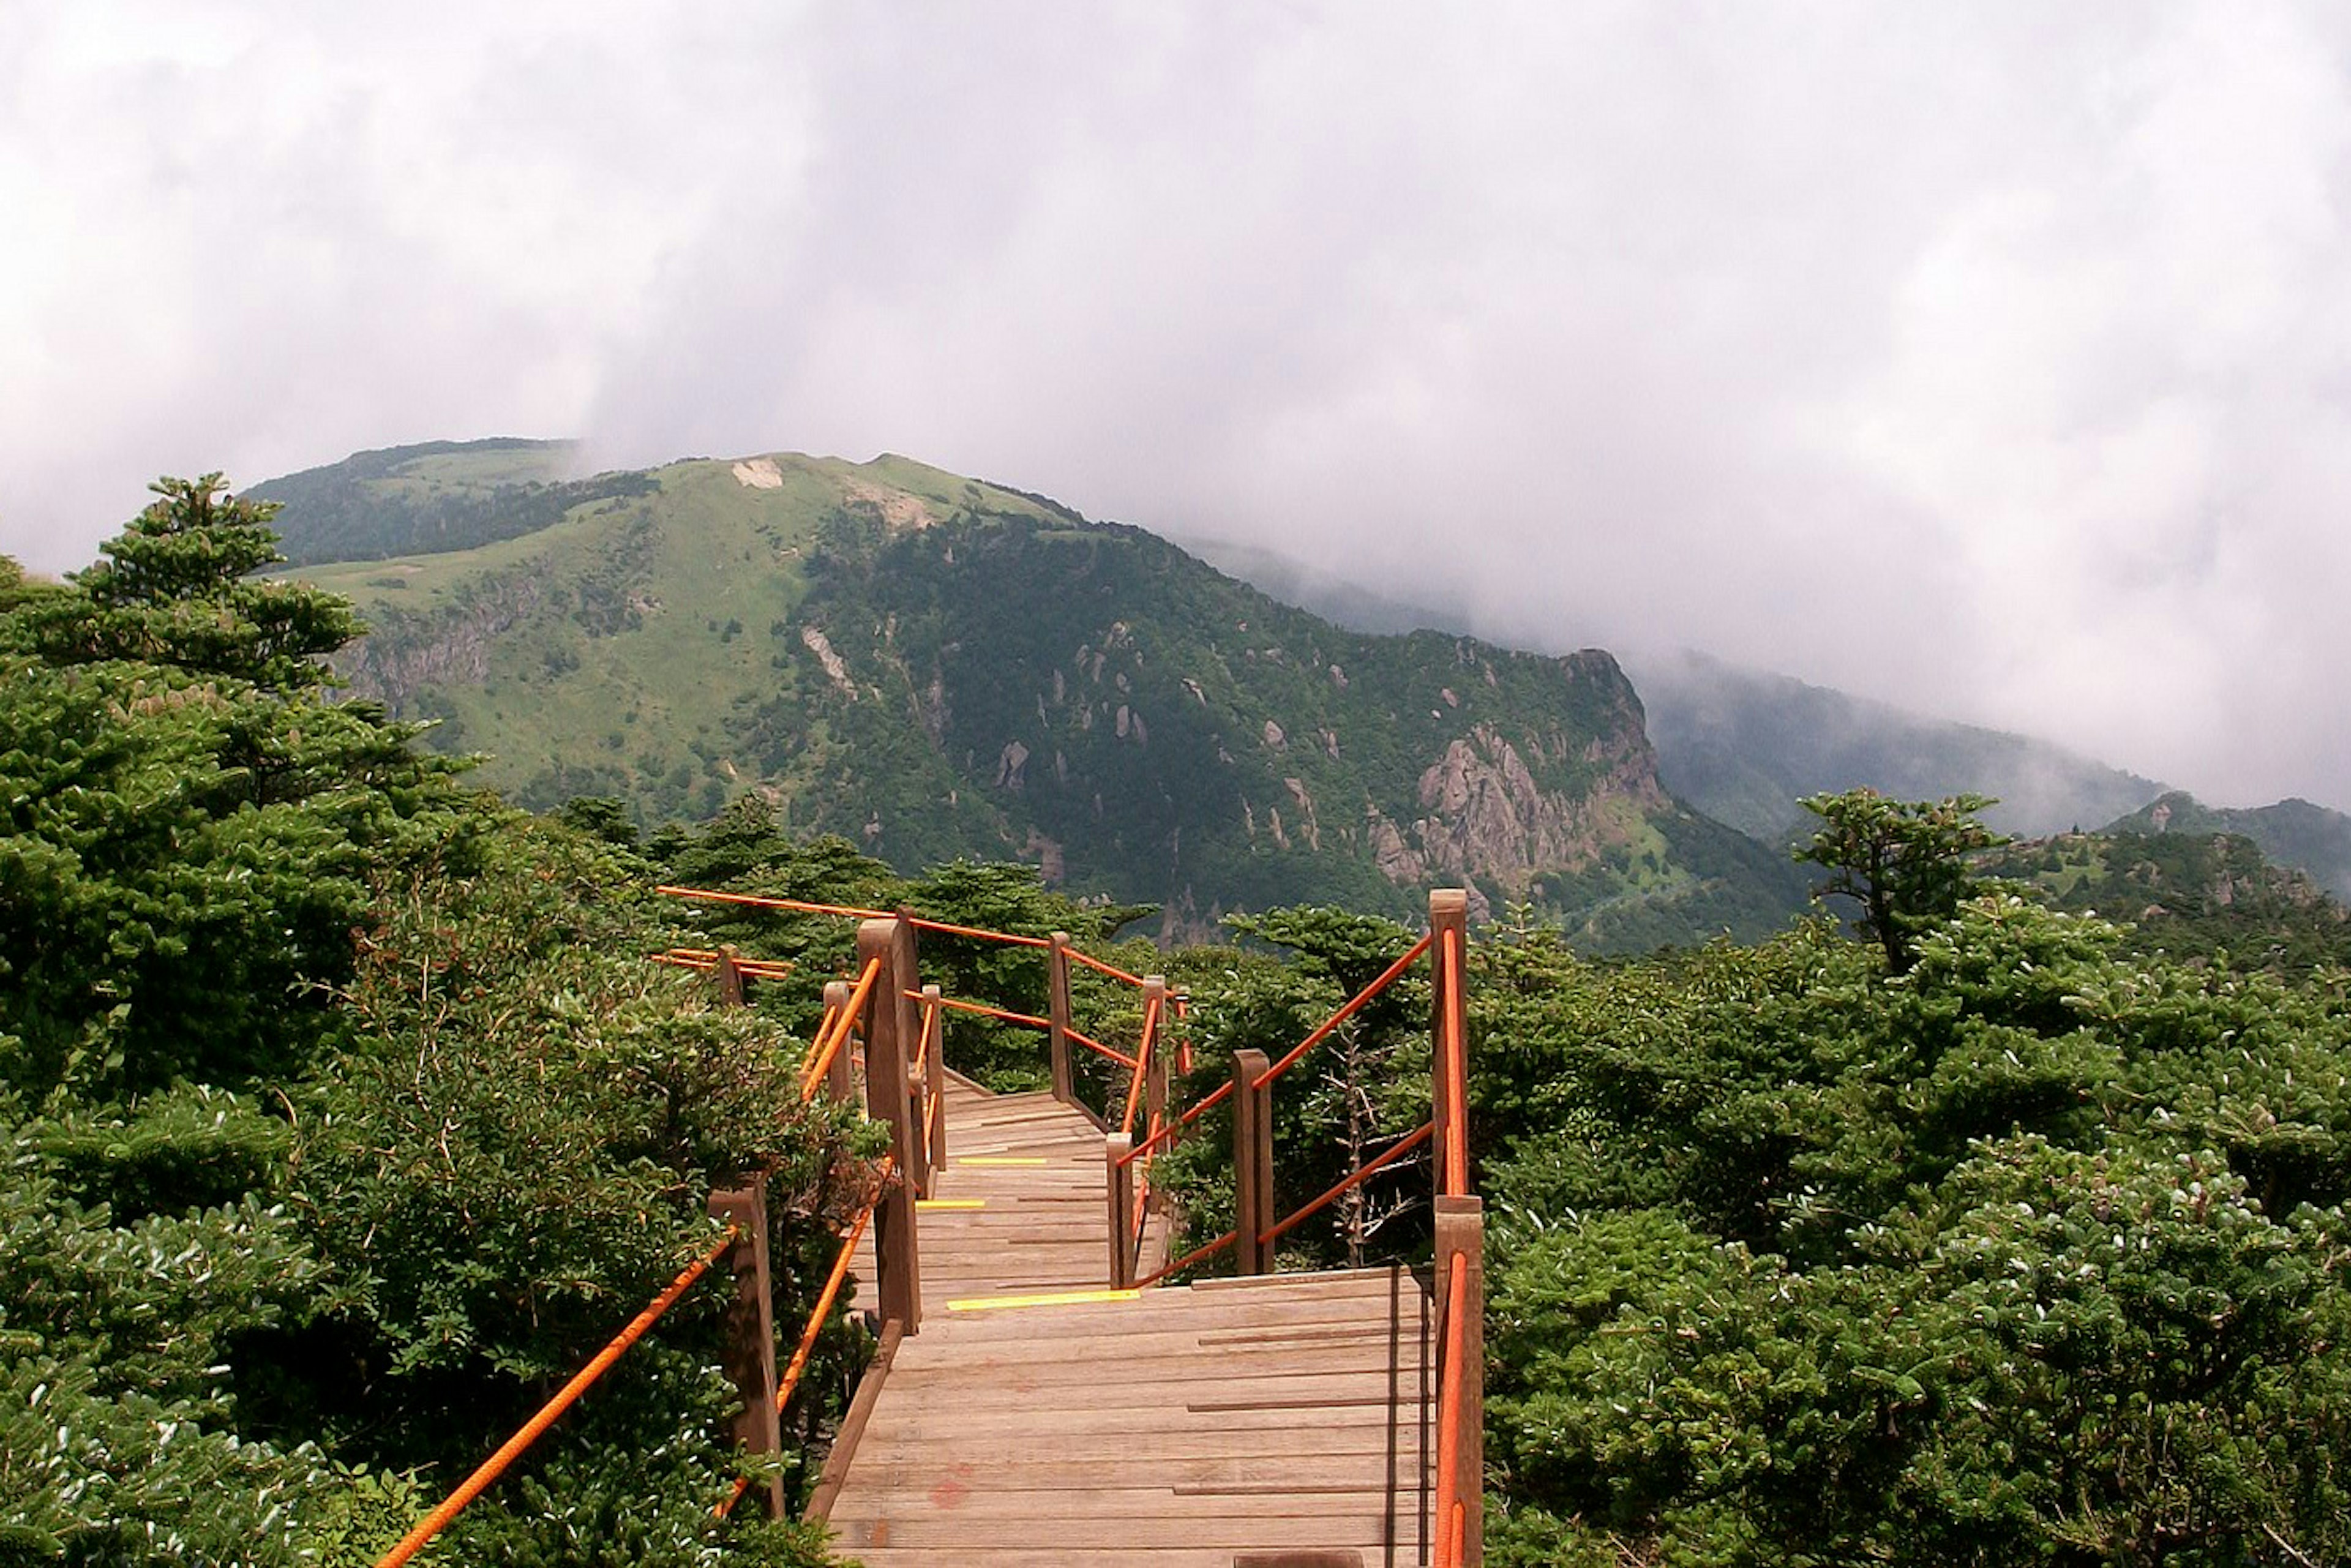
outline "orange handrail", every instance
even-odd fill
[[[1123,1167],[1173,1139],[1181,1130],[1231,1094],[1235,1086],[1233,1081],[1228,1079],[1215,1090],[1170,1120],[1144,1143],[1135,1146],[1117,1161],[1118,1166]]]
[[[1051,946],[1049,939],[1021,935],[1005,933],[957,925],[921,916],[909,916],[910,923],[917,928],[941,934],[998,942],[1015,946],[1043,948]]]
[[[943,996],[935,999],[943,1007],[1008,1022],[1042,1030],[1051,1028],[1050,1020],[1042,1017],[996,1008],[987,1004]],[[903,992],[908,999],[925,1000],[921,992],[909,989]]]
[[[850,1031],[874,984],[883,966],[879,957],[869,960],[845,1005],[837,1016],[830,1040],[823,1040],[821,1031],[799,1085],[799,1099],[804,1103],[811,1098]]]
[[[1143,1092],[1144,1079],[1154,1047],[1162,1004],[1155,995],[1145,1008],[1138,1051],[1134,1061],[1133,1074],[1122,1124],[1122,1134],[1131,1137],[1137,1110]]]
[[[1263,1232],[1258,1238],[1260,1244],[1271,1243],[1347,1192],[1433,1136],[1435,1130],[1434,1121],[1425,1124],[1372,1161],[1366,1163],[1306,1206]]]
[[[1452,1003],[1462,985],[1461,934],[1448,928],[1444,945],[1446,966],[1441,1046],[1447,1080],[1450,1127],[1444,1155],[1444,1189],[1448,1196],[1468,1196],[1468,1190],[1467,1120],[1468,1103],[1466,1079],[1466,1042],[1460,1035],[1459,1009]]]
[[[648,956],[652,962],[705,972],[716,968],[718,960],[717,955],[708,950],[674,948]],[[761,978],[779,978],[789,975],[797,967],[789,962],[737,957],[734,962],[737,970],[747,977]]]
[[[1157,1271],[1136,1281],[1134,1288],[1139,1289],[1149,1286],[1235,1242],[1238,1239],[1238,1230],[1228,1230],[1216,1239],[1167,1265]]]
[[[376,1568],[400,1568],[486,1490],[595,1382],[735,1243],[739,1230],[731,1225],[718,1242],[692,1263],[532,1417],[376,1563]]]
[[[1440,1542],[1436,1555],[1436,1568],[1457,1568],[1461,1557],[1465,1513],[1460,1493],[1458,1430],[1462,1393],[1463,1321],[1466,1311],[1467,1254],[1457,1252],[1453,1257],[1447,1287],[1444,1372],[1439,1407],[1439,1447],[1436,1506]]]
[[[825,1284],[811,1312],[789,1366],[778,1385],[776,1410],[780,1416],[803,1375],[828,1314],[843,1284],[854,1253],[879,1200],[861,1209],[844,1238]],[[713,1511],[721,1518],[727,1516],[749,1488],[748,1478],[738,1478],[732,1493]],[[884,1155],[882,1170],[885,1180],[894,1164],[894,1155]]]
[[[677,897],[737,904],[755,907],[780,909],[809,914],[862,918],[893,918],[897,912],[813,903],[774,896],[740,894],[664,884],[654,888],[657,894]]]
[[[1425,934],[1397,960],[1296,1047],[1254,1079],[1251,1088],[1261,1089],[1289,1070],[1296,1061],[1384,989],[1431,946],[1432,936]]]
[[[1087,1048],[1131,1070],[1137,1066],[1137,1059],[1102,1044],[1073,1028],[1064,1027],[1065,1037],[1073,1042]]]
[[[1071,958],[1110,977],[1117,979],[1140,989],[1144,982],[1142,978],[1103,960],[1093,957],[1071,946],[1066,949]]]

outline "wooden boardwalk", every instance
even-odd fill
[[[1040,1568],[1044,1564],[1224,1568],[1250,1552],[1332,1552],[1327,1563],[1422,1563],[1434,1465],[1432,1304],[1425,1280],[1403,1269],[1238,1279],[1129,1293],[1111,1293],[1102,1133],[1084,1114],[1041,1093],[996,1096],[951,1079],[946,1091],[947,1155],[931,1200],[918,1208],[923,1310],[921,1331],[898,1344],[828,1505],[838,1552],[875,1568]],[[1164,1222],[1153,1219],[1144,1272],[1165,1259]]]

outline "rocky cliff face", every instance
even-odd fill
[[[333,662],[354,696],[381,702],[394,717],[405,716],[419,694],[430,688],[478,685],[488,677],[493,652],[502,635],[528,621],[546,598],[548,585],[538,574],[523,572],[483,578],[464,604],[433,615],[379,616],[376,629],[341,652]]]

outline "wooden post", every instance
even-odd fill
[[[1458,1494],[1465,1512],[1464,1544],[1458,1568],[1480,1568],[1482,1559],[1483,1234],[1482,1200],[1475,1197],[1438,1197],[1436,1208],[1435,1280],[1437,1306],[1438,1388],[1442,1390],[1452,1370],[1442,1359],[1450,1334],[1446,1317],[1453,1258],[1460,1255],[1466,1261],[1461,1349],[1461,1393],[1456,1432]],[[1445,1521],[1432,1521],[1440,1531]]]
[[[1134,1274],[1131,1246],[1134,1218],[1134,1166],[1123,1163],[1134,1145],[1133,1137],[1121,1132],[1105,1134],[1105,1150],[1109,1247],[1109,1284],[1115,1289],[1126,1289],[1134,1283]]]
[[[845,1039],[828,1067],[825,1079],[826,1092],[833,1099],[845,1102],[852,1098],[853,1089],[852,1051]],[[823,1002],[827,1015],[837,1015],[847,1007],[852,988],[847,980],[828,981],[823,989]]]
[[[1263,1051],[1245,1050],[1233,1052],[1234,1091],[1234,1164],[1236,1185],[1236,1258],[1238,1272],[1247,1275],[1272,1273],[1274,1248],[1258,1239],[1280,1218],[1273,1213],[1271,1087],[1254,1088],[1255,1080],[1268,1070],[1269,1062]]]
[[[745,1405],[733,1422],[737,1442],[750,1454],[770,1454],[780,1450],[780,1437],[764,1173],[754,1173],[743,1187],[710,1194],[707,1205],[711,1216],[737,1228],[737,1239],[729,1254],[737,1290],[727,1314],[723,1356]],[[770,1518],[784,1518],[784,1496],[779,1475],[758,1490]]]
[[[1049,1042],[1052,1094],[1060,1103],[1076,1103],[1068,1030],[1071,1026],[1069,935],[1057,931],[1050,935],[1047,950]]]
[[[900,908],[892,936],[891,965],[876,984],[877,1000],[883,997],[883,985],[888,983],[887,998],[893,1003],[902,1067],[898,1075],[911,1158],[904,1166],[916,1196],[928,1197],[934,1183],[926,1135],[926,1113],[923,1082],[907,1075],[921,1047],[925,1011],[915,994],[919,983],[916,950],[916,932],[912,911]]]
[[[723,946],[718,950],[715,969],[722,1007],[740,1007],[746,1004],[745,985],[736,952],[731,946]]]
[[[923,1093],[929,1118],[924,1139],[926,1147],[928,1176],[924,1197],[934,1196],[938,1173],[947,1155],[944,1092],[944,1013],[941,988],[934,983],[923,986],[925,1041],[923,1053],[926,1063]]]
[[[1455,950],[1466,955],[1467,908],[1466,891],[1458,889],[1436,889],[1429,894],[1429,927],[1433,938],[1430,952],[1433,977],[1431,1030],[1432,1110],[1435,1132],[1431,1145],[1431,1164],[1435,1195],[1447,1196],[1447,1154],[1457,1139],[1466,1135],[1466,1110],[1452,1104],[1445,1048],[1448,1019],[1461,1030],[1458,1036],[1466,1051],[1466,996],[1461,975],[1451,956]],[[1457,950],[1446,937],[1449,931],[1462,939]]]
[[[901,921],[893,918],[867,920],[861,925],[856,944],[859,972],[876,958],[882,966],[867,1004],[866,1076],[868,1114],[889,1124],[895,1170],[873,1212],[878,1305],[883,1322],[901,1322],[907,1335],[917,1333],[922,1308],[914,1200],[920,1186],[915,1176],[914,1128],[910,1124],[906,1074],[904,983],[900,977]]]
[[[1144,977],[1143,994],[1147,1016],[1155,1000],[1158,1005],[1158,1021],[1154,1040],[1152,1060],[1146,1066],[1144,1083],[1146,1134],[1155,1132],[1165,1122],[1170,1099],[1171,1074],[1175,1026],[1167,1005],[1168,994],[1164,976],[1149,975]]]

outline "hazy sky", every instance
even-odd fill
[[[2335,4],[1299,4],[638,5],[0,0],[0,549],[51,571],[77,566],[140,505],[153,476],[223,467],[241,484],[401,441],[497,434],[584,434],[608,465],[780,449],[914,455],[1175,536],[1253,539],[1417,599],[1463,598],[1489,632],[1556,643],[1681,643],[1933,712],[2035,731],[2231,804],[2295,793],[2351,807],[2351,8]]]

